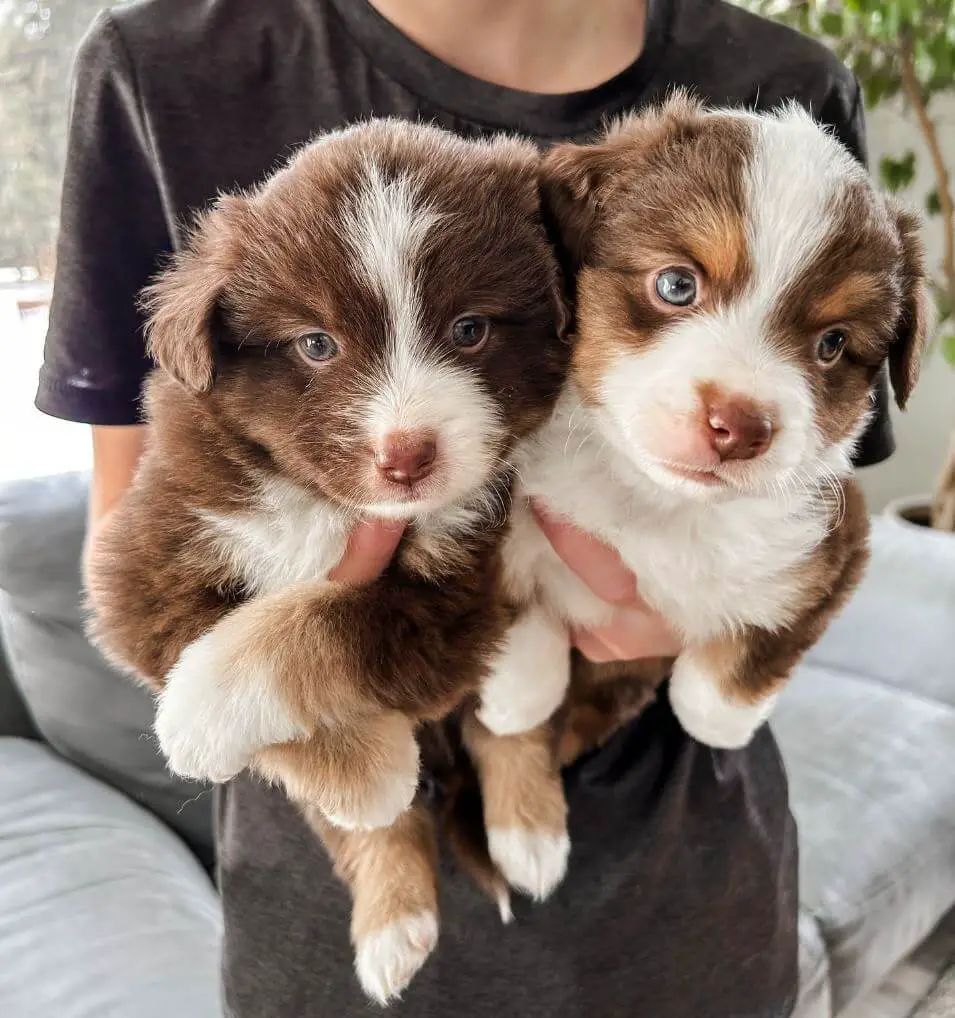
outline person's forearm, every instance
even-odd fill
[[[86,535],[83,552],[84,577],[91,547],[97,535],[131,484],[145,445],[147,428],[141,425],[108,427],[96,426],[92,427],[93,468],[89,492]]]

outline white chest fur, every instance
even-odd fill
[[[199,513],[207,538],[225,566],[239,578],[251,595],[267,595],[299,582],[322,582],[344,555],[349,533],[356,523],[355,517],[291,481],[272,477],[261,481],[248,507],[234,513]],[[481,498],[476,496],[473,504],[455,504],[416,520],[410,533],[413,542],[421,552],[437,561],[450,558],[461,536],[485,524],[487,513]]]
[[[662,490],[611,448],[594,429],[588,412],[567,395],[547,428],[522,450],[521,475],[526,494],[541,500],[555,515],[566,518],[612,545],[638,577],[641,595],[691,641],[702,640],[749,624],[775,629],[790,621],[800,587],[797,570],[826,534],[826,508],[811,497],[741,497],[730,501],[704,503]],[[592,625],[606,619],[608,611],[564,568],[526,514],[516,521],[515,534],[508,548],[509,572],[527,592],[535,585],[554,610],[575,623]]]
[[[262,482],[249,508],[232,514],[203,512],[200,517],[207,537],[224,563],[243,583],[248,591],[255,595],[274,593],[295,583],[324,580],[343,555],[351,520],[342,511],[291,482],[277,477]]]

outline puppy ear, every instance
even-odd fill
[[[140,294],[140,306],[148,316],[146,327],[147,349],[159,366],[195,395],[204,395],[212,389],[215,376],[215,345],[213,323],[219,300],[236,266],[239,232],[237,220],[246,206],[244,199],[225,195],[207,212],[198,219],[184,250],[175,257],[170,265]]]
[[[920,233],[921,221],[918,215],[890,201],[889,210],[897,229],[901,248],[900,268],[902,305],[899,321],[888,355],[889,375],[896,402],[900,409],[904,409],[919,377],[922,356],[929,329],[929,304],[925,268],[925,253]]]
[[[608,149],[604,144],[583,145],[564,143],[553,147],[543,158],[540,187],[542,212],[549,233],[562,256],[561,260],[568,272],[576,272],[587,258],[598,213],[602,184],[609,165]]]
[[[636,179],[642,165],[656,153],[699,131],[703,123],[704,106],[686,90],[673,90],[665,101],[642,112],[623,117],[614,122],[597,142],[587,145],[567,143],[554,146],[544,157],[542,172],[542,203],[555,239],[568,267],[576,271],[588,258],[601,204],[608,199],[612,181],[624,175],[629,179]]]

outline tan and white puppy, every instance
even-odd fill
[[[886,360],[898,404],[903,407],[916,381],[925,333],[925,286],[917,220],[875,192],[867,175],[841,144],[795,105],[771,116],[704,108],[678,96],[661,108],[624,120],[595,145],[558,145],[545,159],[546,200],[565,239],[567,260],[576,280],[576,332],[570,382],[550,423],[522,447],[519,468],[524,493],[614,547],[638,578],[640,595],[681,634],[686,648],[674,664],[668,695],[686,732],[712,747],[741,748],[763,722],[800,656],[815,642],[861,576],[867,556],[867,517],[851,475],[851,456],[871,411],[871,386]],[[562,564],[527,512],[516,506],[506,565],[513,588],[570,626],[606,624],[611,612]],[[491,856],[513,883],[544,897],[563,874],[565,850],[555,851],[560,813],[536,831],[516,809],[486,818]],[[518,660],[498,662],[499,681],[512,685]],[[507,726],[485,709],[478,714],[500,731]]]

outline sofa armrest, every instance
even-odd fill
[[[19,692],[13,682],[2,637],[2,628],[0,628],[0,737],[12,736],[29,739],[35,739],[39,737],[35,726]]]
[[[153,702],[149,693],[109,666],[86,638],[83,625],[80,565],[86,518],[88,478],[80,473],[0,484],[0,623],[13,679],[42,738],[67,759],[146,806],[180,834],[208,863],[212,856],[212,810],[205,786],[180,780],[169,774],[152,734]]]

